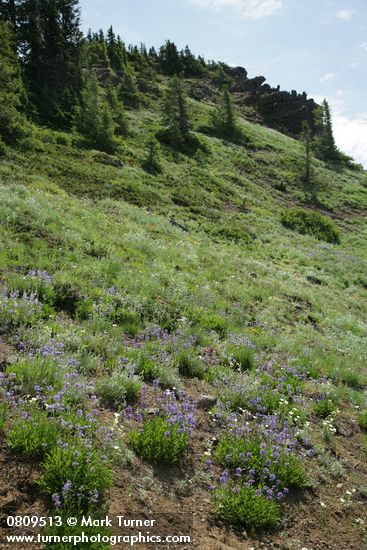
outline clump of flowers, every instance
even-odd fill
[[[318,392],[313,396],[313,400],[314,404],[313,409],[314,413],[318,416],[325,419],[335,413],[337,409],[336,400],[336,394],[332,389],[328,389],[322,392]]]
[[[151,415],[144,401],[145,396],[144,389],[140,409],[134,410],[128,407],[125,412],[125,417],[129,427],[128,440],[134,450],[141,458],[154,463],[176,463],[187,448],[189,438],[195,427],[195,404],[188,399],[183,391],[179,392],[178,400],[173,390],[166,390],[159,394],[158,381],[154,381],[155,393],[155,408]]]
[[[244,485],[238,486],[225,481],[225,477],[222,473],[223,485],[215,491],[214,498],[214,513],[219,519],[236,527],[245,528],[251,532],[257,531],[267,528],[275,527],[279,521],[281,515],[279,503],[262,495],[260,490]]]
[[[101,423],[96,406],[96,397],[92,395],[93,386],[82,379],[78,373],[73,370],[77,362],[64,355],[63,346],[57,342],[52,342],[48,345],[36,346],[30,342],[26,343],[18,339],[18,349],[23,352],[23,357],[14,366],[10,366],[5,373],[0,373],[0,396],[6,405],[6,410],[11,412],[10,418],[7,422],[6,436],[9,447],[34,459],[43,460],[42,473],[39,482],[42,491],[49,496],[57,513],[71,513],[76,514],[97,511],[105,502],[104,492],[111,482],[111,473],[107,457],[103,455],[99,445],[102,441],[107,456],[112,452],[114,441],[113,431]],[[58,373],[57,380],[53,375]]]
[[[101,500],[106,489],[110,486],[112,479],[110,470],[102,453],[94,448],[89,449],[84,446],[76,443],[53,448],[47,456],[43,464],[43,472],[38,483],[43,492],[51,497],[55,508],[61,508],[86,513],[96,509]]]
[[[5,293],[0,294],[0,332],[6,332],[10,331],[15,327],[29,325],[41,318],[42,314],[42,304],[39,300],[37,295],[33,292],[24,292],[21,294],[17,290],[8,295]]]
[[[235,526],[254,531],[275,526],[279,521],[281,513],[280,503],[288,493],[291,487],[304,488],[308,483],[302,461],[302,453],[298,452],[297,428],[292,420],[281,414],[267,414],[263,412],[263,400],[252,405],[256,412],[251,414],[251,397],[248,409],[231,412],[231,408],[222,404],[216,411],[217,417],[223,425],[225,432],[214,451],[214,458],[224,470],[220,475],[219,484],[214,490],[214,511],[217,517]],[[210,459],[206,464],[209,469],[213,468],[213,463]]]
[[[235,415],[232,423],[228,427],[228,432],[219,443],[216,453],[219,462],[235,471],[238,477],[249,486],[255,487],[268,497],[281,499],[284,495],[283,490],[288,491],[289,486],[301,487],[305,486],[307,482],[303,467],[295,451],[298,445],[294,431],[286,422],[282,422],[277,416],[261,415],[256,415],[250,423],[247,416],[241,424]]]

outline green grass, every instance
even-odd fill
[[[147,125],[158,129],[157,105],[152,101],[150,110],[129,111],[131,133],[119,143],[116,159],[102,159],[98,152],[71,146],[76,137],[39,130],[39,150],[6,150],[0,161],[0,335],[14,347],[15,357],[5,365],[4,372],[15,375],[14,395],[31,400],[35,386],[52,386],[56,392],[65,372],[74,369],[92,384],[82,391],[72,386],[65,397],[78,419],[95,389],[101,405],[115,410],[135,401],[143,380],[152,394],[151,382],[158,379],[160,388],[198,387],[219,396],[219,403],[240,414],[243,407],[256,415],[256,406],[248,402],[261,393],[264,410],[286,420],[299,415],[303,425],[311,414],[319,426],[329,410],[312,410],[312,402],[286,403],[288,387],[314,392],[325,377],[338,386],[338,409],[353,403],[364,409],[366,340],[367,204],[366,172],[344,168],[334,172],[319,160],[313,160],[314,184],[306,187],[303,181],[303,145],[273,130],[241,121],[249,146],[238,145],[197,133],[206,148],[185,155],[161,144],[161,172],[145,172]],[[89,457],[98,474],[93,478],[80,464],[76,470],[67,449],[47,447],[56,435],[48,432],[46,412],[39,409],[36,423],[23,429],[11,409],[0,408],[0,431],[13,449],[35,457],[45,456],[39,484],[46,495],[61,495],[64,486],[69,480],[103,494],[110,484],[108,469],[100,460],[100,449],[91,449]],[[224,487],[214,497],[215,514],[222,520],[249,530],[277,526],[280,515],[279,505],[244,489],[237,494]],[[141,458],[154,462],[177,462],[189,444],[181,433],[167,440],[165,420],[148,418],[143,430],[130,435],[130,445]],[[260,389],[265,376],[256,369],[271,359],[275,365],[288,364],[306,375],[303,381],[285,371],[283,382],[274,388],[270,374],[266,379],[267,390]],[[62,343],[63,362],[19,357],[21,350],[42,350],[51,343]],[[302,488],[307,480],[296,462],[288,471],[279,471],[285,482]],[[196,130],[207,123],[212,107],[192,100]],[[133,378],[122,376],[116,370],[121,357],[132,367]],[[90,502],[74,493],[73,506],[88,510]],[[39,275],[27,276],[30,271],[50,273],[47,284]],[[292,224],[294,231],[283,225],[282,218]],[[37,293],[37,301],[28,299],[31,292]],[[11,297],[15,289],[21,293],[19,298]],[[9,388],[0,387],[0,398]]]
[[[327,242],[339,244],[340,242],[340,233],[337,227],[331,220],[317,212],[313,211],[309,211],[302,209],[288,209],[282,212],[281,218],[282,224],[286,227],[297,231],[302,234],[307,234],[315,236],[318,240],[323,240]]]

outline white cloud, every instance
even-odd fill
[[[327,73],[320,78],[320,82],[322,83],[326,83],[331,82],[335,79],[335,74],[333,73]]]
[[[367,169],[367,113],[361,113],[355,116],[349,115],[345,105],[345,91],[339,90],[332,95],[326,98],[331,108],[333,129],[334,136],[337,146],[344,152],[361,164]],[[321,104],[325,96],[315,95],[314,98],[317,103]]]
[[[339,19],[343,21],[346,21],[351,19],[353,15],[353,10],[349,9],[341,9],[335,13],[335,16]]]
[[[362,164],[367,170],[367,113],[363,113],[355,117],[349,117],[345,115],[336,115],[333,120],[334,137],[339,148],[351,156],[358,162]]]
[[[209,8],[218,11],[228,8],[234,9],[242,16],[249,19],[259,19],[270,16],[276,11],[281,8],[283,3],[282,0],[192,0],[190,1],[202,8]]]

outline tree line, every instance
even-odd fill
[[[201,145],[192,131],[190,111],[183,81],[185,77],[199,77],[211,72],[219,89],[217,104],[210,127],[207,131],[221,138],[241,143],[245,138],[230,92],[231,79],[224,69],[224,64],[208,62],[201,56],[196,57],[187,46],[181,52],[169,39],[157,50],[153,47],[126,45],[120,36],[115,34],[112,25],[107,31],[89,32],[84,36],[80,28],[80,10],[78,0],[9,0],[0,2],[0,138],[7,143],[16,143],[30,135],[32,121],[42,126],[68,131],[74,129],[84,136],[87,145],[113,153],[117,146],[117,138],[128,133],[128,120],[126,110],[140,108],[144,102],[144,94],[139,91],[138,80],[153,83],[158,72],[171,78],[162,102],[162,128],[156,137],[161,141],[183,150],[191,150]],[[316,145],[325,159],[336,160],[338,153],[332,133],[330,109],[325,101],[322,111]],[[153,138],[150,142],[146,165],[155,170],[160,166],[157,157],[159,148]],[[311,131],[306,141],[316,143]]]

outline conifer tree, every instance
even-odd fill
[[[226,86],[229,88],[233,82],[232,78],[226,73],[224,69],[224,66],[221,62],[220,64],[216,66],[216,71],[215,78],[219,85],[220,90],[221,89]]]
[[[180,52],[180,65],[184,74],[187,76],[198,76],[204,73],[204,68],[200,60],[195,58],[188,46],[186,46],[185,49]]]
[[[7,22],[11,23],[14,29],[16,28],[17,18],[17,0],[7,0],[9,1],[4,1],[0,2],[0,19]]]
[[[80,59],[81,33],[79,29],[79,13],[78,0],[19,0],[17,7],[17,20],[18,42],[31,100],[34,106],[39,120],[43,123],[58,127],[70,127],[75,109],[78,103],[81,86],[81,68]]]
[[[144,169],[148,172],[154,174],[161,173],[162,169],[160,161],[160,147],[158,142],[153,135],[148,142],[148,154],[143,164]]]
[[[123,75],[121,84],[120,84],[118,92],[118,96],[125,106],[137,109],[140,105],[141,100],[140,95],[138,91],[136,79],[134,75],[130,69],[126,68]]]
[[[116,127],[111,110],[107,102],[102,95],[102,91],[99,85],[95,71],[86,80],[82,96],[77,125],[79,131],[85,137],[90,145],[105,152],[110,153],[114,152],[116,148],[115,131]]]
[[[329,105],[325,98],[322,104],[323,110],[323,128],[321,145],[323,150],[323,154],[326,158],[331,159],[335,159],[337,156],[337,150],[333,134],[331,113]]]
[[[176,76],[170,83],[163,102],[163,122],[166,128],[173,133],[182,137],[188,134],[191,128],[190,118],[189,117],[186,96],[181,81]]]
[[[214,114],[213,125],[217,133],[223,137],[230,139],[237,138],[239,137],[241,133],[236,121],[236,117],[229,91],[228,86],[224,84],[219,99],[219,104]]]
[[[304,178],[305,182],[309,184],[311,181],[311,150],[312,136],[310,127],[308,123],[304,121],[303,126],[302,138],[304,143],[305,149],[305,161]]]
[[[331,113],[329,105],[326,99],[325,99],[320,107],[314,110],[314,121],[316,132],[312,142],[314,152],[317,157],[325,161],[333,161],[342,162],[346,159],[338,149],[335,142],[333,134]]]
[[[110,67],[110,62],[106,41],[102,39],[100,33],[98,34],[94,34],[89,37],[88,38],[85,46],[87,62],[87,66],[90,68],[97,65],[101,65],[105,67]]]
[[[159,60],[162,72],[168,75],[176,75],[180,74],[183,68],[181,62],[181,58],[175,44],[168,39],[165,44],[160,48],[159,55]]]
[[[178,77],[174,77],[169,84],[162,103],[162,120],[164,129],[159,132],[159,139],[173,146],[189,153],[194,153],[201,145],[200,140],[190,131],[192,127],[187,102],[186,95],[181,81]]]
[[[4,21],[0,21],[0,141],[3,140],[8,143],[13,144],[25,137],[29,132],[29,127],[24,115],[20,112],[26,96],[20,74],[20,66],[15,52],[14,41],[14,29]]]
[[[124,107],[124,106],[117,96],[116,88],[109,83],[106,88],[106,99],[112,114],[113,120],[116,127],[115,131],[116,135],[123,136],[127,134],[128,130],[128,121]]]
[[[123,70],[126,63],[126,54],[125,49],[120,37],[116,38],[114,31],[112,26],[108,29],[107,36],[107,52],[111,68],[116,72]]]

